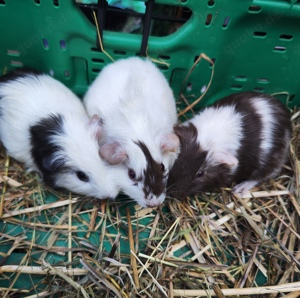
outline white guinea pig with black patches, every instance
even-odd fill
[[[50,186],[68,189],[77,193],[98,198],[115,198],[119,192],[115,184],[117,171],[103,161],[99,153],[98,138],[102,131],[102,125],[100,119],[96,117],[89,119],[81,101],[66,87],[61,83],[48,75],[39,73],[33,70],[21,69],[0,78],[0,138],[9,155],[21,162],[25,163],[27,167],[40,173],[45,183]]]
[[[96,114],[103,120],[104,128],[104,141],[99,143],[101,156],[111,164],[123,171],[123,179],[120,186],[124,193],[134,199],[143,207],[156,207],[164,201],[166,194],[166,186],[169,169],[176,159],[179,145],[179,138],[174,134],[173,127],[177,120],[176,106],[173,93],[165,77],[151,61],[136,57],[126,58],[110,64],[103,69],[90,87],[84,98],[84,103],[90,116]]]
[[[236,186],[232,189],[234,193],[244,194],[253,187],[265,181],[278,175],[288,156],[288,149],[292,131],[289,111],[280,101],[270,95],[251,92],[244,92],[226,97],[206,108],[192,119],[181,125],[176,126],[175,130],[180,139],[181,151],[170,173],[168,183],[168,193],[175,197],[183,197],[206,191],[211,191],[230,186],[235,182]]]

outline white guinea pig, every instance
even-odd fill
[[[117,171],[103,161],[99,154],[98,138],[102,131],[102,125],[99,118],[94,117],[89,120],[81,101],[66,87],[60,82],[45,74],[41,74],[33,70],[21,69],[0,78],[0,138],[9,155],[19,161],[23,162],[27,167],[40,173],[45,183],[53,187],[61,187],[81,194],[99,198],[115,198],[119,192],[114,182],[116,179]]]
[[[84,98],[84,102],[89,116],[96,115],[103,119],[104,129],[104,142],[100,142],[100,153],[103,158],[123,171],[123,178],[120,182],[120,187],[123,192],[135,200],[142,206],[155,207],[164,201],[166,193],[166,183],[169,169],[176,159],[180,141],[173,131],[173,126],[177,121],[176,106],[172,91],[165,77],[151,61],[135,57],[125,59],[122,59],[105,67],[92,84]]]

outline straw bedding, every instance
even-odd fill
[[[169,199],[158,209],[140,209],[121,197],[114,202],[101,201],[46,189],[40,182],[36,174],[26,172],[22,165],[7,157],[4,148],[0,149],[1,220],[0,225],[0,297],[211,297],[234,297],[241,295],[256,297],[300,297],[300,215],[299,194],[300,112],[294,111],[292,119],[294,131],[290,152],[290,159],[279,177],[264,184],[243,198],[233,196],[228,188],[219,193],[207,193],[182,200]]]

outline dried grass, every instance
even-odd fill
[[[262,185],[243,197],[234,196],[229,189],[223,189],[221,193],[207,193],[182,200],[169,199],[157,209],[141,209],[126,202],[121,198],[115,202],[98,201],[67,193],[55,192],[42,185],[36,175],[26,172],[22,165],[7,157],[4,149],[0,147],[0,175],[1,197],[0,212],[2,216],[0,222],[0,297],[185,297],[250,297],[283,297],[292,298],[300,296],[300,212],[299,200],[300,112],[294,111],[292,119],[294,131],[290,152],[290,160],[279,177]]]

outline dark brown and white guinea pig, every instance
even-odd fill
[[[9,155],[26,165],[29,169],[39,171],[45,183],[53,187],[65,188],[80,194],[101,198],[114,198],[118,193],[118,189],[115,184],[117,177],[116,169],[113,169],[102,160],[99,154],[98,138],[102,128],[99,118],[89,119],[81,102],[70,90],[61,83],[48,75],[39,73],[35,71],[26,69],[21,69],[0,78],[0,138]]]
[[[111,164],[123,171],[122,179],[118,179],[123,193],[134,199],[143,207],[156,207],[165,200],[168,173],[177,156],[179,144],[179,138],[174,134],[173,127],[177,120],[175,100],[171,89],[166,79],[159,69],[149,60],[136,57],[131,57],[126,59],[121,59],[106,66],[92,84],[84,98],[84,103],[90,116],[96,114],[103,120],[105,133],[100,143],[100,152],[102,157]]]
[[[251,92],[244,92],[226,97],[206,108],[192,119],[181,125],[176,126],[175,130],[180,139],[181,151],[170,173],[168,183],[168,194],[175,197],[183,197],[205,191],[213,191],[236,183],[233,192],[243,194],[256,185],[278,174],[287,159],[290,138],[292,132],[289,111],[279,100],[266,94]]]

